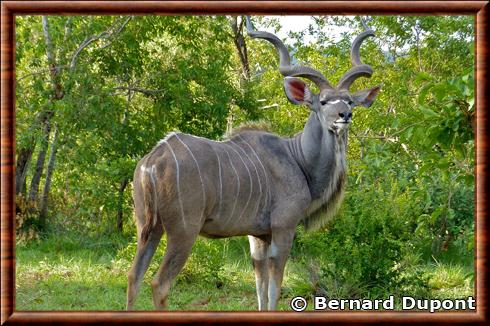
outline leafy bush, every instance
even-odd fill
[[[449,184],[440,178],[434,178],[429,186],[425,185],[422,182],[418,191],[426,193],[421,202],[424,208],[423,212],[417,219],[417,227],[414,234],[418,244],[417,248],[420,252],[424,253],[426,258],[432,255],[437,255],[442,251],[447,251],[451,245],[456,245],[459,249],[459,255],[467,256],[472,254],[474,238],[474,190],[463,183],[457,183],[453,182]]]
[[[188,282],[193,280],[197,280],[203,282],[215,283],[218,288],[222,286],[225,280],[225,277],[223,272],[224,262],[227,258],[223,256],[223,244],[218,240],[199,239],[194,245],[190,256],[182,272],[179,277]]]
[[[415,227],[416,212],[420,209],[413,199],[410,190],[400,191],[392,179],[391,188],[366,182],[362,188],[347,193],[343,211],[332,222],[326,231],[309,234],[300,231],[293,253],[293,257],[302,259],[305,264],[317,266],[318,282],[315,291],[334,297],[376,297],[406,289],[417,283],[417,287],[413,291],[423,289],[424,281],[416,276],[407,277],[403,272],[411,264],[418,263],[419,257],[413,254],[412,232]]]

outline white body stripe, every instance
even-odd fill
[[[169,133],[162,139],[157,143],[157,147],[158,146],[164,143],[168,143],[167,142],[171,137],[176,135],[176,132],[171,132]]]
[[[175,135],[179,142],[181,142],[189,152],[193,159],[196,164],[200,180],[202,189],[203,207],[202,212],[201,219],[203,218],[206,205],[205,198],[205,192],[204,185],[200,169],[199,165],[194,155],[188,146],[182,141],[178,135],[179,134],[175,134]]]
[[[250,190],[249,197],[244,207],[243,206],[242,212],[239,217],[239,219],[241,218],[249,203],[251,198],[253,186],[252,180],[251,176],[250,171],[245,163],[245,162],[238,151],[235,150],[231,145],[227,144],[238,156],[244,165],[247,171],[249,176],[250,186]],[[231,140],[230,143],[232,143],[234,144]]]
[[[230,157],[229,153],[226,150],[225,152],[227,155],[231,166],[236,176],[237,180],[237,193],[236,193],[234,205],[232,211],[227,220],[226,224],[228,224],[228,223],[233,216],[234,212],[236,208],[237,202],[239,196],[240,190],[240,179],[238,173],[233,164]]]
[[[156,172],[156,168],[155,165],[152,165],[151,170],[151,172],[149,173],[152,184],[153,192],[153,197],[155,201],[153,204],[153,212],[154,216],[157,216],[157,205],[158,201],[157,197],[156,180],[155,176]],[[153,221],[153,227],[155,226],[156,222],[156,218],[154,218]],[[160,217],[162,224],[162,228],[163,226],[163,220],[161,216]]]
[[[221,175],[222,171],[221,164],[219,156],[216,152],[213,146],[211,144],[211,147],[216,156],[218,161],[219,183],[219,204],[218,213],[216,219],[220,219],[219,218],[221,214],[222,200],[222,177]]]
[[[176,165],[176,169],[177,189],[177,194],[178,200],[180,207],[181,215],[184,227],[186,227],[186,221],[183,206],[182,200],[180,192],[180,171],[178,161],[174,152],[170,144],[168,143],[167,139],[162,140],[161,143],[165,143],[169,148],[174,159]]]
[[[260,196],[262,193],[262,186],[260,180],[260,176],[259,176],[257,168],[255,164],[248,154],[245,151],[239,144],[235,143],[235,145],[239,147],[241,151],[242,151],[252,164],[255,170],[257,177],[259,181],[259,190]],[[238,135],[238,136],[241,140],[245,142],[241,135]],[[250,147],[250,145],[246,144]]]
[[[261,166],[265,176],[265,183],[266,200],[264,201],[264,205],[266,205],[269,197],[269,185],[268,176],[264,166],[262,162],[254,148],[240,135],[239,136],[247,146],[251,149],[258,161]]]
[[[252,164],[255,170],[259,184],[259,198],[257,201],[256,212],[258,212],[260,201],[262,198],[262,184],[261,179],[258,173],[258,170],[255,164],[251,158],[249,156],[243,149],[243,148],[236,143],[234,144],[239,147]],[[243,141],[244,141],[243,139],[239,134],[238,137]]]

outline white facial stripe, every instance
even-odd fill
[[[348,106],[350,106],[349,102],[344,100],[338,99],[336,100],[331,100],[326,102],[329,104],[335,104],[341,102],[342,102]]]

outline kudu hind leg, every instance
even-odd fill
[[[167,309],[167,300],[169,291],[173,281],[185,264],[188,258],[198,234],[197,232],[192,235],[182,235],[174,236],[168,233],[167,234],[167,246],[163,261],[157,273],[152,281],[153,299],[155,308],[160,310]]]
[[[144,275],[148,268],[151,260],[155,252],[162,237],[163,231],[161,224],[157,224],[150,234],[146,243],[142,244],[140,239],[138,240],[137,251],[131,268],[128,274],[127,301],[127,310],[131,310],[134,308],[134,304]]]
[[[266,310],[268,303],[268,285],[269,281],[268,266],[268,252],[269,244],[265,241],[259,238],[252,236],[248,236],[249,241],[252,260],[255,275],[256,283],[256,287],[258,302],[259,310]]]

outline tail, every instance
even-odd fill
[[[156,206],[157,198],[155,176],[155,166],[152,166],[151,171],[148,169],[142,169],[142,181],[143,193],[144,209],[145,223],[142,229],[141,234],[141,239],[142,243],[146,243],[152,230],[156,223],[157,219],[157,204]]]

